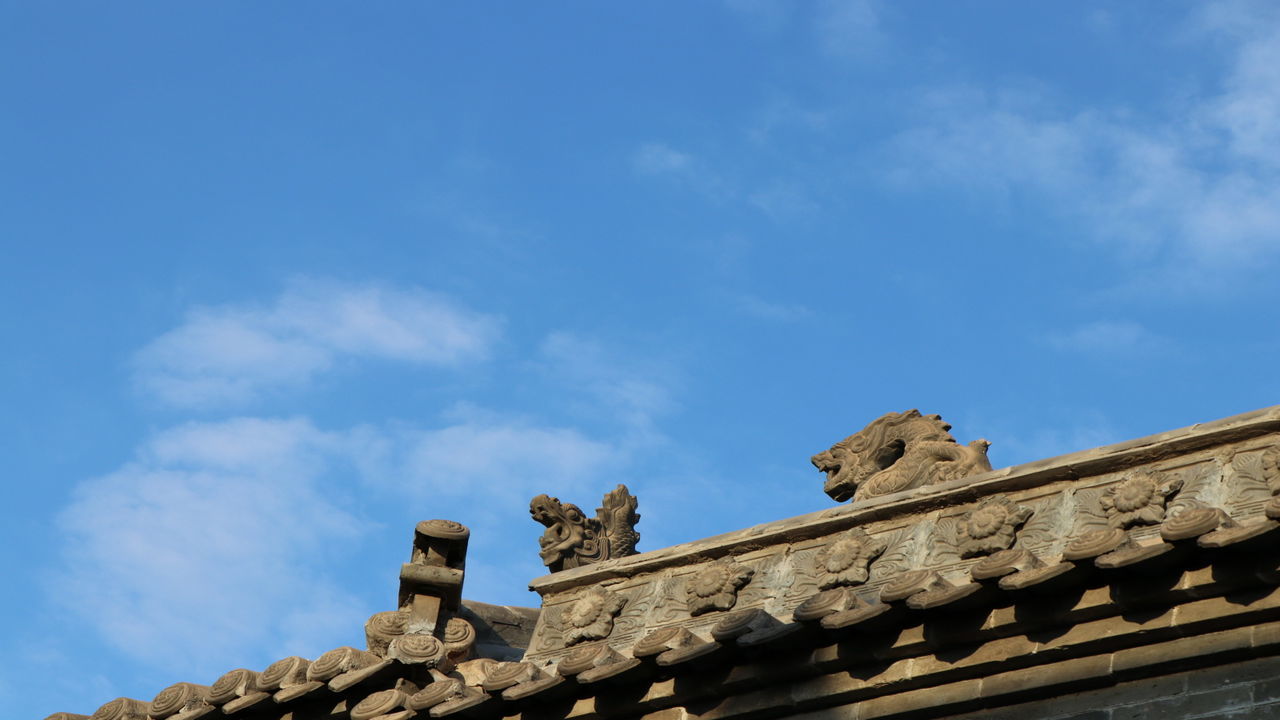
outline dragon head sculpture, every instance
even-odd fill
[[[987,441],[983,440],[961,447],[949,433],[951,426],[943,421],[939,415],[924,415],[913,409],[902,413],[890,413],[874,421],[861,430],[811,458],[812,464],[826,475],[824,491],[837,502],[882,495],[922,485],[954,479],[990,469],[986,456]]]

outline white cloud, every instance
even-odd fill
[[[815,30],[820,46],[825,53],[835,57],[864,59],[878,55],[883,49],[886,39],[881,28],[881,5],[873,0],[825,0],[818,5]]]
[[[1069,331],[1049,335],[1046,340],[1056,349],[1094,355],[1120,355],[1158,352],[1167,349],[1170,344],[1168,340],[1148,330],[1140,324],[1129,321],[1097,321],[1079,326]]]
[[[673,407],[670,388],[674,382],[672,371],[659,363],[611,351],[598,343],[575,334],[561,331],[548,334],[539,349],[542,365],[552,378],[568,391],[587,400],[600,412],[620,421],[635,433],[650,434],[656,417]]]
[[[537,426],[512,418],[471,421],[417,434],[408,446],[405,474],[425,491],[446,496],[462,495],[491,498],[502,505],[526,505],[533,496],[542,492],[579,489],[616,459],[616,450],[610,443],[589,438],[573,428]]]
[[[333,367],[340,358],[353,357],[391,360],[421,365],[454,366],[483,359],[498,336],[500,324],[496,318],[458,306],[444,298],[418,290],[403,290],[372,285],[351,286],[311,281],[296,283],[268,306],[222,306],[199,308],[189,313],[184,323],[147,344],[135,356],[135,377],[139,386],[164,402],[182,407],[217,407],[249,402],[267,390],[305,385],[312,377]]]
[[[642,144],[632,155],[632,167],[637,173],[647,176],[664,178],[690,190],[713,200],[722,200],[734,195],[721,176],[693,155],[676,149],[664,143],[655,141]]]
[[[1179,102],[1161,119],[1151,119],[1122,108],[1063,111],[1042,94],[981,92],[968,88],[951,88],[923,94],[920,124],[897,135],[889,145],[890,180],[901,185],[937,184],[1004,196],[1030,194],[1058,209],[1064,221],[1083,220],[1088,231],[1131,260],[1149,261],[1180,281],[1160,285],[1163,292],[1211,282],[1222,271],[1280,255],[1280,68],[1280,26],[1273,13],[1268,18],[1232,25],[1218,16],[1202,22],[1199,31],[1229,48],[1230,71],[1216,90]]]
[[[640,172],[648,174],[677,173],[688,171],[692,164],[691,156],[658,142],[649,142],[637,149],[633,158],[634,167]]]
[[[783,322],[791,322],[805,319],[812,316],[812,312],[809,308],[799,304],[791,303],[774,302],[749,293],[727,294],[729,301],[735,309],[746,315],[763,320]]]
[[[539,492],[564,493],[566,501],[592,502],[606,468],[614,476],[626,451],[609,440],[590,437],[573,428],[539,424],[509,415],[465,409],[450,423],[435,429],[358,427],[340,431],[321,430],[305,419],[246,418],[185,424],[157,433],[139,448],[135,459],[112,473],[82,482],[57,520],[65,536],[61,567],[53,574],[49,590],[56,603],[111,646],[139,662],[192,679],[210,681],[233,666],[263,664],[292,653],[312,657],[339,645],[360,643],[362,622],[385,605],[371,605],[362,592],[349,590],[351,562],[371,538],[372,518],[397,537],[405,537],[415,521],[440,516],[464,522],[473,529],[475,561],[468,572],[469,597],[495,602],[520,602],[524,580],[540,574],[535,540],[541,529],[525,514],[529,500]],[[529,546],[528,557],[491,561],[515,546]],[[388,565],[388,584],[394,586],[395,563]]]
[[[271,653],[318,653],[350,641],[366,613],[353,596],[329,580],[323,566],[361,536],[362,526],[328,476],[337,458],[348,452],[343,436],[319,431],[306,420],[243,419],[185,425],[158,434],[142,447],[135,460],[112,473],[81,483],[58,521],[66,536],[65,564],[52,583],[56,598],[125,654],[147,663],[211,679],[228,668],[227,662],[270,659]]]

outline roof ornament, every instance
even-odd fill
[[[531,517],[547,528],[539,540],[541,558],[551,573],[635,554],[639,534],[634,528],[641,518],[635,511],[639,502],[629,492],[626,486],[619,484],[616,489],[606,494],[594,518],[587,517],[578,506],[570,503],[562,503],[556,498],[541,494],[532,499],[530,506]]]
[[[836,501],[863,500],[917,487],[950,481],[991,470],[987,454],[990,443],[982,438],[962,447],[948,431],[952,428],[937,415],[923,415],[914,408],[903,413],[889,413],[877,419],[861,430],[811,458],[812,465],[828,476],[823,490]]]

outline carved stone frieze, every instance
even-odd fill
[[[1019,505],[1002,494],[983,499],[970,509],[961,519],[958,529],[958,547],[961,558],[979,557],[1010,548],[1014,543],[1016,532],[1033,514],[1032,509]]]
[[[688,579],[686,585],[686,593],[689,613],[695,616],[717,610],[728,610],[735,606],[739,590],[748,584],[754,574],[754,570],[728,559],[723,559],[703,566]]]
[[[589,589],[563,610],[563,633],[566,646],[586,641],[606,639],[611,633],[614,626],[614,619],[626,604],[626,599],[615,593],[598,586]]]
[[[913,488],[962,478],[992,469],[986,455],[990,443],[979,439],[962,447],[949,432],[951,426],[941,420],[939,415],[923,415],[915,409],[902,413],[890,413],[872,422],[865,428],[811,458],[812,464],[827,476],[824,491],[836,501],[865,499]]]
[[[1182,480],[1179,476],[1166,480],[1159,474],[1148,469],[1128,474],[1123,480],[1105,489],[1099,500],[1111,526],[1122,529],[1138,525],[1156,525],[1164,520],[1167,500],[1181,488]]]
[[[819,588],[823,590],[843,586],[858,585],[866,582],[869,575],[869,565],[885,551],[886,543],[870,536],[860,528],[855,528],[838,536],[835,541],[818,552],[815,559],[815,564],[819,574]]]
[[[616,489],[606,494],[594,518],[587,517],[579,507],[571,503],[561,503],[557,498],[539,494],[530,503],[530,515],[547,529],[539,540],[541,558],[551,573],[634,554],[639,535],[634,529],[641,516],[635,512],[638,500],[629,493],[625,485],[619,485]]]

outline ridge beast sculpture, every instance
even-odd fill
[[[531,517],[548,528],[539,540],[541,558],[551,573],[634,554],[639,535],[634,528],[641,518],[635,511],[639,502],[629,492],[625,485],[619,484],[616,489],[606,494],[594,518],[587,517],[578,506],[570,503],[562,503],[556,498],[541,494],[532,499],[530,506]]]
[[[811,458],[812,465],[827,475],[824,491],[836,501],[865,499],[913,488],[962,478],[992,469],[986,454],[990,443],[982,438],[962,447],[948,432],[951,428],[938,414],[924,415],[913,408],[903,413],[889,413],[872,422],[863,429]]]

